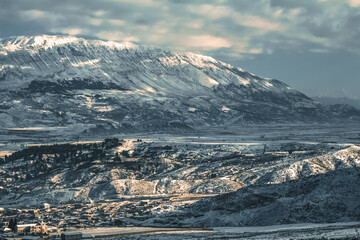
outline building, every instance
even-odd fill
[[[41,238],[38,236],[25,236],[21,239],[24,240],[38,240]]]
[[[82,238],[82,233],[80,232],[66,232],[61,234],[61,239],[64,240],[81,240]]]
[[[32,224],[18,224],[17,227],[17,232],[22,233],[20,232],[25,232],[29,231],[30,233],[30,229],[36,226],[38,224],[34,223]]]
[[[47,226],[46,224],[42,222],[42,223],[24,224],[17,225],[17,232],[22,233],[20,232],[35,234],[39,234],[43,235],[48,234]]]
[[[82,234],[82,238],[83,240],[87,240],[94,239],[94,237],[90,234]]]
[[[46,209],[50,209],[50,204],[47,203],[43,203],[43,208]]]
[[[0,230],[1,233],[11,232],[12,230],[9,228],[5,227],[1,227]]]

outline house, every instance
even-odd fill
[[[34,223],[32,224],[18,224],[17,227],[17,232],[26,232],[28,229],[30,232],[30,228],[32,228],[36,226],[38,224]]]
[[[64,240],[81,240],[82,238],[82,233],[80,232],[66,232],[61,234],[61,239]]]
[[[42,222],[42,223],[24,224],[17,225],[17,232],[26,232],[34,234],[48,234],[47,224],[46,226],[46,224]]]
[[[90,234],[82,234],[82,238],[83,240],[87,240],[94,239],[94,237]]]
[[[13,231],[9,228],[5,227],[1,227],[0,230],[0,232],[4,233]]]
[[[43,203],[43,208],[46,209],[50,209],[50,204],[47,203]]]

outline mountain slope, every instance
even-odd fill
[[[360,172],[359,168],[353,168],[338,170],[321,175],[312,176],[279,184],[250,186],[228,194],[219,195],[213,198],[208,198],[194,204],[189,212],[188,217],[184,223],[199,227],[224,226],[262,226],[275,224],[304,223],[341,222],[358,221],[360,212],[359,177]],[[195,219],[190,217],[204,215]]]
[[[77,124],[101,125],[111,129],[138,131],[175,129],[211,125],[235,125],[243,123],[280,122],[298,122],[336,120],[342,118],[342,106],[334,112],[328,107],[323,106],[278,80],[261,78],[240,69],[206,56],[190,53],[177,53],[154,48],[138,47],[129,43],[106,42],[97,40],[87,40],[70,36],[45,36],[13,37],[0,40],[0,88],[1,92],[0,113],[2,126],[23,127],[43,125],[50,126]],[[351,108],[347,118],[360,117],[359,111]]]
[[[329,105],[344,104],[355,107],[355,108],[360,109],[360,101],[359,99],[355,99],[343,97],[332,97],[320,96],[316,96],[311,98],[325,105]]]

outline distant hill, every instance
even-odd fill
[[[360,109],[360,99],[354,99],[343,97],[336,98],[336,97],[317,96],[316,96],[311,98],[314,99],[314,100],[326,105],[342,104],[346,104],[356,108],[359,109]]]

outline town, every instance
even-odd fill
[[[84,229],[104,227],[126,227],[143,226],[144,220],[154,218],[157,214],[186,208],[191,203],[210,195],[201,194],[195,195],[179,196],[177,197],[155,196],[147,198],[143,197],[120,199],[113,201],[109,200],[84,204],[86,203],[72,203],[55,206],[45,203],[36,208],[26,209],[28,208],[0,208],[0,239],[12,238],[33,239],[57,239],[64,238],[64,234],[76,233]],[[183,227],[179,224],[171,221],[167,218],[162,219],[158,218],[155,222],[166,227]],[[87,238],[92,238],[95,236],[83,235]]]
[[[34,236],[45,238],[58,238],[64,233],[86,228],[118,226],[125,227],[142,225],[144,220],[152,218],[159,213],[174,210],[174,205],[178,205],[179,209],[187,206],[192,202],[213,194],[197,194],[176,196],[167,194],[148,196],[126,196],[103,200],[79,199],[74,199],[60,203],[53,199],[51,203],[32,201],[18,202],[10,198],[3,202],[7,207],[0,208],[0,237],[5,238],[11,237]],[[142,174],[149,172],[166,170],[169,166],[159,161],[133,161],[131,157],[137,153],[130,155],[128,149],[143,142],[139,139],[128,141],[112,138],[99,143],[73,144],[59,144],[28,147],[3,158],[0,162],[7,166],[0,169],[2,182],[0,192],[4,195],[9,193],[8,189],[12,188],[14,193],[13,183],[24,183],[29,180],[41,178],[45,175],[65,166],[83,169],[83,164],[88,168],[89,162],[93,164],[99,162],[110,164],[112,169],[114,164],[126,169],[128,175],[132,170]],[[31,190],[34,186],[28,186],[22,185],[21,191],[31,194]],[[164,225],[169,224],[167,220],[163,220]],[[168,147],[164,147],[168,151],[172,149]],[[174,223],[168,226],[175,226],[178,224]],[[154,221],[161,223],[161,219]],[[147,155],[152,154],[149,150]]]

